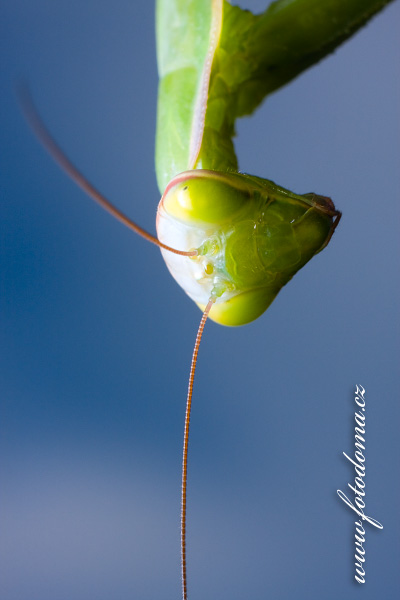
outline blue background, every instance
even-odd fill
[[[1,8],[1,314],[0,331],[1,447],[1,596],[4,600],[175,599],[180,597],[179,518],[181,449],[185,399],[190,359],[200,313],[170,277],[157,250],[146,244],[92,203],[55,165],[27,128],[16,102],[12,86],[20,77],[29,80],[38,108],[57,140],[90,180],[141,225],[153,231],[158,198],[153,161],[157,86],[153,2],[106,1],[5,0]],[[267,100],[254,117],[239,122],[237,145],[241,169],[268,178],[299,193],[312,191],[332,197],[344,217],[330,245],[297,275],[263,317],[249,326],[231,330],[208,322],[201,350],[195,389],[189,465],[188,548],[190,599],[242,600],[246,598],[393,599],[399,594],[399,377],[399,274],[399,37],[400,7],[397,1],[333,55]],[[383,532],[367,527],[366,585],[354,584],[354,516],[335,494],[354,480],[354,471],[341,454],[354,452],[354,384],[367,388],[366,512],[383,523]]]

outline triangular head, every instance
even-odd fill
[[[157,220],[158,238],[165,244],[187,250],[197,249],[197,256],[183,257],[161,250],[171,273],[178,283],[203,311],[211,297],[215,301],[210,314],[211,319],[223,325],[238,326],[254,321],[266,310],[281,289],[310,259],[327,245],[341,216],[329,198],[314,194],[298,195],[278,186],[271,181],[248,175],[204,170],[194,170],[179,174],[168,184],[158,207]]]

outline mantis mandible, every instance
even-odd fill
[[[187,446],[191,396],[198,344],[207,315],[223,324],[240,325],[257,318],[267,307],[282,287],[302,265],[327,244],[338,221],[339,214],[327,198],[313,194],[299,196],[266,180],[239,174],[231,142],[234,118],[252,111],[265,95],[274,89],[272,84],[265,90],[260,84],[251,90],[252,99],[239,97],[245,86],[242,80],[238,85],[238,96],[235,100],[240,106],[240,111],[233,112],[228,100],[235,94],[213,90],[210,83],[231,72],[230,64],[217,73],[212,59],[222,62],[223,44],[235,18],[239,20],[239,30],[244,26],[240,19],[252,19],[249,13],[238,14],[239,9],[231,9],[227,3],[215,2],[206,6],[208,14],[187,17],[190,10],[198,10],[201,3],[159,2],[159,56],[161,83],[157,151],[157,171],[161,194],[165,190],[159,213],[159,238],[168,267],[183,287],[189,287],[188,292],[205,311],[199,330],[190,377],[186,424],[182,491],[182,533],[183,597],[187,598],[185,537],[186,517],[186,480]],[[254,198],[270,211],[274,232],[267,231],[264,238],[271,242],[264,253],[269,260],[279,255],[279,249],[284,247],[286,256],[275,270],[269,270],[270,278],[265,284],[258,279],[247,273],[251,251],[246,245],[246,240],[255,241],[248,233],[245,224],[245,240],[232,234],[232,215],[246,213],[246,222],[257,224],[261,217],[249,200]],[[195,55],[199,62],[191,87],[187,72],[181,81],[179,69],[174,69],[173,76],[187,95],[190,117],[185,113],[178,145],[174,127],[182,108],[174,99],[180,94],[165,84],[164,71],[169,74],[169,67],[161,63],[168,62],[169,48],[173,50],[174,58],[189,55],[179,46],[196,40],[189,24],[203,22],[204,53]],[[40,124],[36,121],[38,135],[55,157],[77,182],[119,219],[154,243],[159,243],[112,206],[87,183],[57,149]],[[171,216],[178,221],[178,232],[182,231],[181,222],[189,223],[189,233],[185,232],[178,242],[177,231],[163,226],[163,221]],[[206,223],[206,232],[210,231],[210,224],[219,226],[218,231],[207,238],[204,228],[200,233],[192,232],[193,223],[197,226],[199,222]],[[172,19],[168,11],[178,16],[179,27],[177,32],[163,28],[162,23]],[[298,72],[287,73],[286,67],[273,85],[278,86]],[[215,210],[214,203],[203,202],[214,197],[225,199]],[[201,278],[205,278],[205,295],[201,294],[197,286]],[[187,273],[181,274],[182,254],[186,254]],[[220,265],[221,253],[236,267]],[[215,136],[215,123],[222,118],[220,135]],[[176,40],[166,39],[165,31],[176,33]],[[245,256],[243,272],[238,264],[238,256]],[[298,233],[295,245],[291,244],[295,228]],[[221,245],[223,240],[230,244],[228,250]],[[313,239],[311,247],[300,245]],[[237,245],[240,250],[238,255],[231,249]],[[261,220],[260,227],[266,229],[265,223]],[[321,56],[328,51],[330,47],[321,51]],[[31,114],[31,122],[35,124],[35,117]],[[246,66],[255,58],[251,55]],[[306,60],[298,70],[305,68]],[[190,286],[194,280],[196,289]],[[229,275],[225,281],[222,274]],[[262,57],[257,48],[257,56]]]

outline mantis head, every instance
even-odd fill
[[[209,318],[222,325],[239,326],[257,319],[268,307],[281,289],[301,267],[326,246],[341,216],[329,198],[313,194],[297,195],[267,180],[243,174],[196,170],[181,173],[168,184],[158,207],[157,220],[158,238],[166,245],[198,251],[194,257],[178,256],[162,249],[162,253],[169,270],[178,283],[203,311],[211,298],[214,302]]]

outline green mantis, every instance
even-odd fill
[[[228,3],[159,2],[158,30],[161,84],[157,133],[157,172],[161,193],[165,191],[159,214],[159,238],[170,249],[165,249],[164,255],[172,272],[178,269],[178,260],[188,265],[189,277],[185,273],[182,287],[195,281],[196,289],[189,293],[203,309],[211,298],[210,317],[221,323],[239,325],[258,317],[297,270],[328,243],[339,216],[331,203],[322,196],[294,194],[267,180],[239,174],[231,138],[236,117],[254,109],[265,94],[279,87],[311,63],[320,58],[346,36],[342,31],[325,47],[312,36],[316,48],[308,48],[305,57],[294,53],[279,67],[279,48],[273,47],[271,51],[275,66],[273,76],[265,87],[261,82],[268,67],[258,66],[259,79],[231,81],[228,94],[225,79],[240,62],[230,46],[231,38],[238,40],[238,32],[245,31],[254,42],[243,60],[243,70],[246,74],[254,58],[262,55],[257,37],[249,34],[250,25],[263,32],[262,19],[230,7]],[[290,15],[279,15],[279,6],[283,4],[288,13],[303,3],[278,3],[267,19],[281,19],[281,31],[290,31]],[[257,225],[257,238],[261,239],[262,259],[259,268],[250,267],[253,253],[258,259],[261,251],[248,231],[252,223]],[[196,65],[183,65],[184,73],[180,77],[178,63],[188,61],[193,43],[196,47]],[[170,248],[193,254],[193,258],[173,258]],[[348,36],[367,18],[364,12],[357,24],[347,15],[352,24]],[[177,238],[182,222],[189,223],[190,231]],[[303,38],[296,40],[297,51],[311,37],[305,32]],[[178,23],[176,29],[162,26],[165,21]],[[172,50],[174,55],[172,64],[163,65]],[[204,71],[208,72],[210,84],[204,84]],[[173,225],[164,227],[162,222],[171,218]],[[168,40],[168,33],[175,33],[176,40]],[[326,40],[327,32],[321,30],[321,36]],[[265,270],[270,278],[264,283]],[[187,596],[185,572],[184,596]],[[198,293],[197,285],[206,290]],[[246,28],[242,23],[241,18],[246,19]],[[119,218],[128,223],[121,213]]]
[[[340,217],[331,200],[312,194],[299,197],[267,180],[239,174],[232,141],[235,119],[254,110],[266,95],[324,56],[365,22],[384,2],[367,2],[361,12],[358,3],[329,2],[323,5],[309,0],[275,3],[262,15],[257,16],[220,0],[209,2],[169,2],[160,0],[157,5],[158,64],[160,77],[156,151],[156,168],[160,193],[166,190],[159,208],[157,224],[159,238],[172,246],[178,239],[185,247],[196,248],[199,254],[196,266],[187,265],[187,272],[174,255],[163,253],[171,273],[202,309],[211,297],[215,303],[209,316],[223,325],[241,325],[255,319],[266,309],[279,291],[304,264],[327,244]]]
[[[175,244],[188,250],[195,247],[197,255],[187,259],[162,250],[163,256],[172,275],[204,312],[197,335],[190,374],[185,423],[182,477],[181,545],[183,599],[187,598],[186,549],[186,504],[188,439],[194,374],[200,341],[207,316],[224,325],[241,325],[258,318],[297,271],[329,242],[341,216],[330,199],[312,194],[298,196],[267,180],[239,173],[232,141],[235,119],[254,110],[266,95],[284,84],[308,66],[319,60],[355,31],[387,2],[366,2],[360,11],[359,3],[329,1],[323,4],[312,0],[275,2],[262,15],[256,16],[220,0],[190,2],[159,0],[157,6],[158,65],[160,78],[156,151],[156,168],[160,193],[165,189],[158,211],[157,224],[158,237],[169,245]]]

